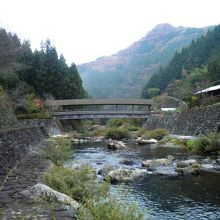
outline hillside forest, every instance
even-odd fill
[[[68,66],[63,55],[58,56],[56,49],[49,40],[41,43],[41,49],[33,52],[29,41],[21,41],[16,34],[12,34],[4,29],[0,29],[0,85],[9,96],[15,109],[20,106],[25,106],[30,109],[34,107],[34,103],[37,99],[44,100],[47,98],[64,99],[85,98],[87,95],[82,85],[82,81],[75,64],[74,63]]]
[[[208,30],[207,34],[197,39],[192,41],[188,47],[184,47],[180,52],[176,52],[174,56],[171,60],[168,65],[163,68],[161,67],[159,71],[153,75],[143,88],[142,93],[142,98],[150,98],[156,96],[160,94],[165,93],[176,98],[183,100],[190,103],[194,98],[193,94],[197,91],[201,90],[210,86],[216,85],[220,83],[220,24],[212,30]]]

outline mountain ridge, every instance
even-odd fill
[[[167,23],[157,25],[142,38],[132,44],[128,47],[110,56],[101,57],[91,62],[79,65],[78,64],[79,71],[83,81],[84,86],[91,96],[102,98],[115,97],[125,98],[128,97],[139,97],[143,86],[156,71],[162,66],[166,65],[170,60],[177,50],[179,50],[183,47],[188,45],[192,40],[197,38],[206,33],[209,28],[190,28],[179,26],[180,27],[175,27]]]

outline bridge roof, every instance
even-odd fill
[[[66,99],[64,100],[47,100],[46,103],[49,106],[70,106],[91,105],[150,105],[150,106],[154,104],[153,100],[151,99]]]

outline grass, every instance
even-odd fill
[[[101,200],[88,200],[85,205],[88,210],[89,210],[91,215],[92,215],[92,219],[99,220],[141,220],[143,219],[143,215],[141,212],[139,207],[135,204],[128,205],[120,201],[114,197],[109,196]],[[88,219],[86,214],[85,212],[81,212],[79,218],[77,219],[82,220]]]
[[[84,202],[85,199],[90,198],[94,195],[99,193],[99,188],[97,185],[96,178],[96,174],[94,169],[87,165],[83,165],[76,169],[66,168],[62,166],[56,166],[54,167],[43,175],[43,179],[46,183],[49,186],[54,189],[58,191],[66,194],[79,202]]]
[[[56,165],[58,166],[63,164],[64,161],[71,159],[73,151],[72,149],[71,142],[69,139],[61,137],[57,137],[57,138],[50,139],[52,140],[48,143],[48,146],[44,149],[42,153],[42,157],[51,161]]]
[[[195,140],[189,140],[186,142],[187,148],[190,152],[195,153],[203,154],[208,153],[216,152],[217,153],[220,149],[220,134],[216,133],[211,133],[206,136],[202,136]]]
[[[168,134],[168,131],[164,129],[155,129],[150,131],[143,128],[142,128],[137,132],[137,136],[140,136],[146,139],[150,139],[153,138],[157,140],[161,140],[165,137],[164,136]]]
[[[127,128],[123,128],[119,127],[117,128],[114,127],[106,129],[105,137],[107,138],[118,139],[128,138],[130,137],[130,133],[128,129]]]
[[[187,140],[185,139],[181,139],[169,137],[165,137],[159,141],[159,144],[163,145],[167,143],[172,143],[176,145],[179,145],[186,146]]]

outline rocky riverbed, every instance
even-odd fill
[[[124,146],[116,148],[109,147],[112,140],[102,142],[98,141],[79,144],[74,143],[74,161],[65,165],[75,167],[82,163],[90,163],[96,170],[100,181],[106,179],[112,181],[112,192],[123,200],[136,202],[144,209],[151,210],[149,215],[151,219],[186,219],[195,219],[199,216],[203,218],[209,219],[208,217],[212,216],[210,219],[217,219],[220,214],[220,191],[216,184],[220,179],[220,170],[219,157],[204,157],[193,155],[189,155],[184,148],[178,147],[166,147],[155,144],[138,145],[135,141],[129,141],[124,143],[112,142]],[[119,182],[129,184],[124,186],[125,193],[129,195],[126,198],[121,194]],[[166,218],[162,217],[166,214]]]

